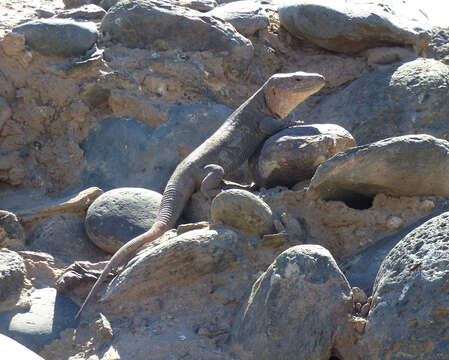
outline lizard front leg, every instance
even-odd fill
[[[222,166],[214,164],[208,164],[204,168],[206,174],[201,183],[200,188],[201,193],[207,198],[212,198],[216,196],[219,192],[218,188],[222,181],[224,174],[224,170]]]

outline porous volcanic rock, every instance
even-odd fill
[[[373,294],[373,303],[370,310],[361,348],[362,355],[356,359],[380,359],[395,358],[424,359],[444,359],[447,355],[447,350],[449,346],[449,314],[448,291],[449,267],[449,213],[446,212],[428,221],[405,236],[391,251],[384,260],[376,277]]]
[[[269,206],[260,198],[249,191],[238,189],[232,189],[220,193],[213,199],[210,210],[212,221],[216,223],[221,223],[238,229],[244,232],[255,235],[260,235],[274,232],[273,217],[272,212]]]
[[[3,302],[10,302],[15,303],[19,299],[24,283],[26,271],[24,260],[18,253],[4,249],[0,250],[0,301],[4,306]]]
[[[156,219],[159,209],[162,195],[154,191],[141,188],[118,188],[107,192],[96,199],[88,209],[85,221],[85,228],[90,239],[99,247],[108,252],[113,253],[119,249],[124,244],[136,236],[141,234],[150,229]]]
[[[169,288],[184,286],[199,281],[203,275],[222,272],[226,269],[235,265],[241,250],[239,246],[239,236],[231,229],[216,227],[217,228],[193,230],[171,238],[164,240],[141,251],[129,262],[121,273],[111,282],[102,300],[111,304],[132,303],[140,302],[142,298],[164,294]]]
[[[31,21],[17,26],[12,31],[22,33],[25,37],[25,41],[26,45],[44,55],[51,56],[71,57],[83,55],[86,51],[92,47],[97,40],[98,34],[95,23],[89,22],[78,22],[68,19],[43,19]]]
[[[333,51],[348,53],[354,53],[369,48],[385,45],[414,45],[419,52],[424,48],[430,39],[430,27],[424,29],[418,20],[425,20],[417,11],[410,14],[398,12],[407,8],[402,7],[396,11],[392,7],[379,4],[331,1],[322,0],[314,1],[304,1],[292,0],[280,6],[279,11],[281,25],[285,27],[290,33],[299,38],[308,40],[323,48]]]
[[[308,117],[303,119],[307,123],[332,123],[340,125],[350,132],[358,144],[364,144],[394,136],[424,133],[449,140],[449,127],[447,121],[449,114],[449,67],[437,60],[419,58],[400,65],[388,71],[375,71],[356,80],[339,92],[324,99],[314,108]]]
[[[259,30],[265,28],[269,25],[269,17],[260,3],[253,1],[245,0],[241,0],[228,3],[215,8],[207,13],[207,15],[214,16],[232,24],[239,33],[246,36],[252,35]]]
[[[337,332],[343,332],[352,311],[352,299],[350,295],[350,286],[329,251],[318,245],[299,245],[284,251],[255,282],[248,300],[243,305],[233,330],[233,343],[237,353],[244,359],[296,359],[300,353],[300,358],[305,359],[327,360],[330,358]]]
[[[389,138],[370,144],[353,148],[338,154],[320,165],[311,181],[307,193],[310,198],[328,200],[346,200],[360,195],[370,197],[380,193],[396,196],[407,196],[426,195],[449,196],[449,184],[445,178],[449,170],[449,142],[426,135],[420,135],[411,135]]]
[[[226,52],[228,56],[228,63],[233,62],[235,66],[240,65],[243,70],[252,58],[254,49],[250,41],[238,33],[233,27],[218,19],[181,6],[162,0],[124,0],[112,7],[102,21],[101,32],[108,34],[112,41],[119,42],[128,47],[149,48],[156,50],[178,49],[182,51],[210,51],[216,53]]]
[[[277,133],[266,140],[254,155],[250,158],[248,163],[251,174],[255,183],[259,186],[267,188],[279,185],[286,186],[292,186],[298,182],[311,178],[319,165],[337,153],[345,150],[356,145],[355,141],[349,132],[337,125],[329,124],[317,124],[315,125],[297,126],[285,129]]]
[[[25,234],[24,230],[22,226],[18,220],[16,215],[8,211],[0,210],[0,247],[24,248],[25,244]]]

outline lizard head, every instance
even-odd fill
[[[272,75],[265,84],[265,96],[266,102],[271,112],[283,119],[298,105],[310,96],[320,90],[325,84],[325,79],[322,75],[315,73],[308,73],[299,71],[292,73],[280,73]]]

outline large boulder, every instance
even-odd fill
[[[25,232],[16,215],[8,211],[0,210],[0,247],[9,247],[21,249],[25,247]]]
[[[239,65],[245,68],[253,56],[253,47],[250,41],[242,36],[231,26],[219,19],[208,15],[202,14],[194,10],[188,9],[163,0],[123,0],[112,7],[103,19],[100,30],[110,36],[111,40],[119,42],[128,47],[149,48],[156,50],[178,49],[182,51],[211,51],[218,54],[225,52],[230,56],[229,62],[233,61],[235,66]]]
[[[233,342],[237,353],[243,359],[303,359],[328,360],[334,348],[338,333],[344,334],[352,309],[352,300],[350,294],[350,286],[329,251],[318,245],[299,245],[284,251],[255,282],[248,300],[243,305],[233,331]]]
[[[314,125],[297,126],[286,129],[279,132],[267,139],[254,155],[250,158],[248,163],[251,174],[255,183],[259,186],[267,188],[279,185],[284,186],[292,186],[301,181],[311,178],[320,164],[337,153],[355,146],[356,144],[351,134],[341,127],[333,124],[318,124]]]
[[[430,27],[425,28],[421,27],[425,20],[424,16],[412,7],[397,7],[391,2],[387,4],[373,4],[373,2],[338,1],[316,0],[312,1],[304,0],[292,0],[280,6],[279,11],[281,25],[285,27],[291,34],[299,38],[308,40],[323,48],[333,51],[351,53],[378,46],[395,44],[400,45],[412,45],[416,47],[419,53],[430,40]]]
[[[449,67],[437,60],[421,58],[401,65],[389,71],[376,71],[358,79],[341,91],[324,99],[314,108],[309,116],[303,120],[307,123],[332,123],[340,125],[349,131],[354,137],[358,144],[365,144],[393,136],[422,133],[429,134],[440,138],[449,139],[449,126],[447,120],[449,116]]]
[[[19,300],[24,284],[26,272],[24,260],[18,253],[4,249],[0,251],[0,309],[8,308],[8,306],[16,304]]]
[[[126,186],[142,187],[161,192],[179,162],[205,140],[223,123],[233,110],[225,105],[182,105],[174,107],[169,111],[169,121],[154,130],[149,126],[136,119],[123,117],[115,118],[107,118],[93,129],[81,145],[87,164],[82,176],[82,183],[101,187],[106,190]]]
[[[85,225],[88,236],[97,246],[106,251],[112,253],[116,251],[124,244],[136,236],[150,229],[156,219],[159,209],[162,195],[154,191],[140,188],[119,188],[107,192],[96,199],[88,209],[85,221]]]
[[[269,25],[269,17],[262,5],[258,2],[246,0],[241,0],[239,1],[231,2],[215,8],[207,13],[207,15],[214,16],[232,24],[240,34],[247,36],[253,35],[258,30],[265,28]]]
[[[92,47],[97,40],[98,34],[95,23],[89,22],[78,22],[67,19],[42,19],[28,22],[24,24],[16,26],[12,31],[24,34],[26,45],[44,55],[50,56],[73,57],[83,55],[86,51]]]
[[[358,196],[372,197],[379,193],[383,193],[395,196],[407,196],[426,195],[449,196],[449,183],[446,179],[449,169],[449,142],[426,135],[407,135],[383,140],[367,145],[352,148],[336,155],[319,166],[313,178],[307,191],[308,196],[314,199],[335,200],[347,201]]]
[[[373,294],[373,302],[370,310],[361,348],[361,356],[357,359],[445,359],[449,346],[449,304],[448,300],[449,260],[449,229],[447,225],[449,220],[449,214],[447,212],[428,221],[405,236],[391,251],[383,262],[376,278]]]

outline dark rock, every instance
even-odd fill
[[[348,201],[352,198],[363,197],[372,197],[377,194],[382,193],[394,196],[407,196],[426,195],[449,196],[449,184],[445,179],[449,166],[449,142],[426,135],[407,135],[399,137],[390,138],[367,145],[352,148],[336,155],[319,166],[313,178],[307,191],[308,196],[315,199]]]
[[[254,181],[259,186],[267,188],[277,186],[292,186],[297,183],[311,178],[320,164],[337,153],[345,150],[356,145],[352,136],[344,129],[338,125],[328,124],[318,124],[314,125],[297,126],[285,129],[268,138],[253,156],[249,160],[248,164]]]
[[[150,190],[139,188],[118,188],[105,193],[95,200],[89,208],[86,216],[85,223],[86,230],[89,237],[98,247],[108,252],[113,253],[119,249],[126,242],[150,229],[156,219],[159,209],[162,195],[156,192]]]
[[[103,9],[107,11],[112,7],[117,4],[120,0],[101,0],[98,5],[103,8]]]
[[[223,105],[185,105],[172,107],[169,114],[169,121],[153,131],[150,127],[135,119],[122,117],[118,118],[108,118],[94,128],[81,145],[87,161],[87,165],[82,176],[83,184],[93,184],[106,190],[124,186],[142,187],[161,192],[178,163],[206,139],[223,123],[233,110]]]
[[[5,122],[9,119],[12,114],[11,109],[6,99],[0,96],[0,130]]]
[[[202,12],[206,12],[211,10],[217,6],[218,5],[216,1],[214,0],[179,0],[175,2],[177,5],[186,7],[195,10]]]
[[[299,245],[284,251],[259,278],[254,284],[248,301],[244,303],[233,330],[233,343],[237,353],[242,359],[296,359],[299,353],[301,359],[329,359],[337,338],[344,333],[348,318],[352,311],[352,300],[350,296],[350,286],[329,251],[318,245]]]
[[[104,9],[97,5],[93,4],[88,4],[90,5],[85,5],[79,8],[70,9],[70,10],[63,11],[57,15],[57,18],[68,18],[86,20],[90,20],[99,19],[103,18],[106,13]]]
[[[423,28],[425,17],[417,11],[413,12],[413,7],[397,6],[392,2],[386,6],[382,4],[374,4],[350,2],[331,2],[323,0],[313,1],[291,1],[280,6],[279,11],[281,25],[285,27],[291,34],[299,38],[308,40],[323,48],[333,51],[348,53],[354,53],[369,48],[385,45],[414,45],[419,53],[426,45],[430,39],[430,26]]]
[[[26,271],[23,258],[17,253],[7,250],[0,250],[0,301],[3,309],[5,304],[5,303],[14,304],[18,301],[24,285]]]
[[[423,56],[440,60],[447,64],[449,63],[449,28],[438,28],[433,31],[431,39],[428,45],[423,52]]]
[[[447,225],[449,220],[449,213],[445,213],[428,221],[411,232],[400,241],[391,251],[382,264],[375,281],[373,296],[373,302],[370,310],[361,348],[361,359],[385,359],[394,354],[412,359],[444,359],[447,355],[447,350],[449,346],[449,316],[448,293],[449,265],[449,229]]]
[[[250,41],[239,34],[233,27],[218,19],[162,0],[126,0],[118,3],[108,11],[102,22],[101,31],[109,36],[112,41],[117,41],[128,47],[149,48],[156,50],[177,49],[183,51],[211,51],[217,54],[226,54],[228,65],[242,70],[246,69],[253,55],[253,47]]]
[[[236,189],[222,191],[213,199],[210,210],[212,220],[216,223],[223,224],[233,227],[250,234],[257,235],[272,233],[274,229],[272,212],[269,206],[259,197],[248,191]]]
[[[98,34],[94,23],[86,22],[76,22],[72,20],[62,19],[45,19],[28,22],[15,27],[12,31],[24,34],[26,45],[44,55],[50,56],[74,57],[83,55],[86,51],[92,47],[97,40]]]
[[[253,35],[258,30],[268,27],[269,23],[269,18],[262,5],[256,2],[247,0],[242,0],[229,3],[215,8],[207,13],[207,15],[214,16],[232,24],[238,32],[245,36]]]
[[[0,313],[0,332],[14,339],[23,345],[37,352],[41,351],[43,347],[59,337],[61,331],[69,327],[75,328],[78,323],[74,319],[78,306],[65,295],[57,292],[56,289],[50,288],[35,289],[31,296],[31,307],[28,312],[9,311]]]
[[[19,359],[24,360],[44,360],[44,359],[24,346],[12,339],[0,333],[0,346],[4,354],[12,354]]]
[[[99,0],[63,0],[64,4],[66,8],[76,8],[81,7],[85,5],[93,4],[97,4],[101,1]]]
[[[46,252],[52,255],[58,260],[67,265],[77,261],[85,260],[94,262],[102,260],[106,254],[91,243],[84,229],[84,224],[82,220],[75,216],[71,215],[57,215],[44,220],[35,227],[27,239],[28,249],[34,251]]]
[[[15,214],[7,211],[0,210],[0,247],[8,247],[22,249],[25,245],[25,234],[24,230],[22,226],[18,220]]]
[[[449,67],[438,61],[419,58],[419,59],[397,66],[393,70],[382,72],[373,72],[355,81],[341,91],[324,99],[312,110],[311,115],[304,119],[308,123],[332,123],[340,125],[350,132],[358,144],[365,144],[389,137],[409,134],[424,133],[449,140],[449,127],[447,121],[449,114]]]

